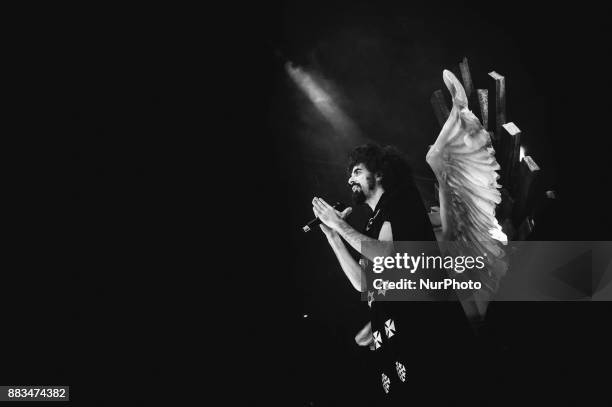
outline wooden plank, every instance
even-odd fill
[[[512,219],[513,209],[515,205],[515,200],[510,194],[508,190],[504,187],[500,188],[501,200],[496,209],[496,217],[501,224],[505,219]]]
[[[468,99],[469,100],[473,90],[473,84],[469,68],[467,57],[464,57],[462,62],[458,63],[463,81],[464,88]]]
[[[489,131],[489,124],[488,126],[489,121],[488,119],[489,115],[488,100],[488,89],[478,89],[477,91],[479,106],[480,104],[481,120],[482,124],[485,129]]]
[[[531,216],[527,216],[521,223],[517,230],[515,238],[515,240],[521,241],[526,240],[533,231],[535,226],[535,223]]]
[[[440,127],[442,127],[448,118],[450,113],[449,109],[446,104],[442,90],[437,90],[433,92],[430,100],[436,117],[439,123]]]
[[[501,75],[494,71],[493,71],[488,74],[495,80],[496,97],[495,98],[496,119],[495,126],[495,142],[497,142],[501,136],[502,132],[502,125],[506,123],[506,96],[505,77]]]
[[[504,130],[500,142],[501,140],[503,154],[502,173],[502,184],[512,192],[515,192],[515,167],[519,164],[520,150],[520,143],[521,131],[513,122],[509,122],[501,126]]]
[[[526,216],[532,216],[533,208],[539,193],[539,180],[540,168],[530,156],[525,156],[523,160],[520,163],[518,171],[516,203],[513,215],[513,221],[515,225],[519,225]]]

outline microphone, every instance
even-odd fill
[[[302,229],[304,232],[308,232],[314,227],[322,223],[320,219],[317,217],[307,223]],[[336,210],[342,212],[345,208],[346,210],[346,205],[344,203],[340,202],[337,202],[331,206]]]

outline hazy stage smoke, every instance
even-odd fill
[[[341,110],[328,91],[324,90],[323,80],[315,78],[315,76],[306,72],[301,67],[295,67],[288,61],[285,66],[287,72],[292,79],[314,105],[317,109],[329,122],[337,132],[343,135],[354,137],[358,135],[358,131],[356,126],[350,118]]]

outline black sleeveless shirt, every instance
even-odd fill
[[[442,356],[449,344],[445,341],[454,338],[465,338],[467,325],[459,304],[455,302],[438,303],[434,302],[403,302],[377,301],[381,292],[370,287],[368,294],[368,302],[374,340],[374,349],[371,353],[373,367],[376,371],[371,380],[378,380],[379,402],[386,405],[407,405],[416,401],[429,401],[434,405],[446,396],[440,388],[440,376],[448,377],[449,372],[456,368],[449,358]],[[411,186],[392,193],[386,192],[382,195],[371,216],[363,228],[363,234],[377,240],[384,222],[390,222],[394,241],[436,241],[431,223],[416,187]]]

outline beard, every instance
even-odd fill
[[[365,203],[366,197],[363,191],[362,191],[360,187],[359,189],[355,190],[352,191],[352,200],[355,205],[360,205],[364,203]]]
[[[355,205],[359,205],[364,204],[367,198],[362,185],[358,184],[359,188],[355,190],[352,190],[352,200]],[[368,190],[369,191],[371,191],[374,187],[374,178],[370,176],[369,175],[366,179]]]

